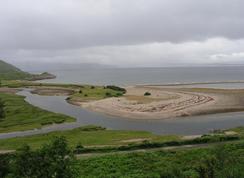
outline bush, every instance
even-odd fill
[[[5,113],[4,109],[5,105],[3,101],[1,99],[0,102],[0,119],[4,118],[5,117]]]
[[[123,93],[126,93],[126,89],[116,86],[112,85],[108,85],[107,87],[106,85],[106,88],[111,89],[117,91],[119,91]]]
[[[9,154],[4,154],[0,155],[0,178],[4,178],[5,177],[9,174],[10,170],[10,161],[11,155]]]
[[[53,121],[55,122],[53,123],[60,124],[65,122],[65,119],[57,119]]]
[[[145,91],[144,96],[150,96],[152,94],[150,92],[146,92]]]
[[[111,97],[113,95],[109,92],[106,92],[105,96],[106,94],[106,97]]]
[[[95,86],[92,86],[89,88],[94,89],[95,89]]]
[[[51,121],[42,121],[41,124],[41,125],[45,126],[43,125],[50,125],[54,123]]]
[[[81,143],[78,143],[74,150],[74,153],[77,154],[82,153],[85,148],[84,147]]]
[[[119,97],[124,95],[121,93],[116,93],[116,97]]]
[[[98,126],[89,125],[85,126],[78,128],[80,131],[97,131],[106,130],[106,128],[99,126]]]

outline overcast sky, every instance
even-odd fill
[[[189,64],[193,65],[214,64],[237,64],[244,63],[244,0],[0,0],[0,58],[13,63],[32,62],[92,63],[106,64],[126,67],[147,66],[163,66]]]

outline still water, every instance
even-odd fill
[[[43,82],[66,83],[83,84],[104,85],[108,85],[110,84],[126,86],[128,85],[143,84],[157,84],[180,83],[207,82],[242,80],[244,80],[244,66],[238,66],[234,67],[187,67],[155,68],[108,68],[86,69],[66,70],[48,71],[54,74],[58,77],[55,79],[47,80]]]

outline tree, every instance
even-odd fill
[[[75,167],[75,158],[68,146],[66,139],[62,137],[57,137],[49,144],[44,145],[40,150],[32,151],[29,146],[25,146],[18,150],[14,164],[14,177],[23,178],[75,178],[77,173]]]

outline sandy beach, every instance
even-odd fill
[[[115,97],[96,101],[84,102],[79,102],[73,103],[87,109],[105,114],[127,118],[140,119],[166,119],[170,118],[191,116],[196,115],[209,114],[229,112],[242,111],[244,110],[244,90],[224,89],[196,88],[184,88],[172,87],[172,88],[161,86],[132,86],[126,88],[127,92],[125,96],[117,98]],[[144,96],[145,91],[152,94],[149,96]]]

